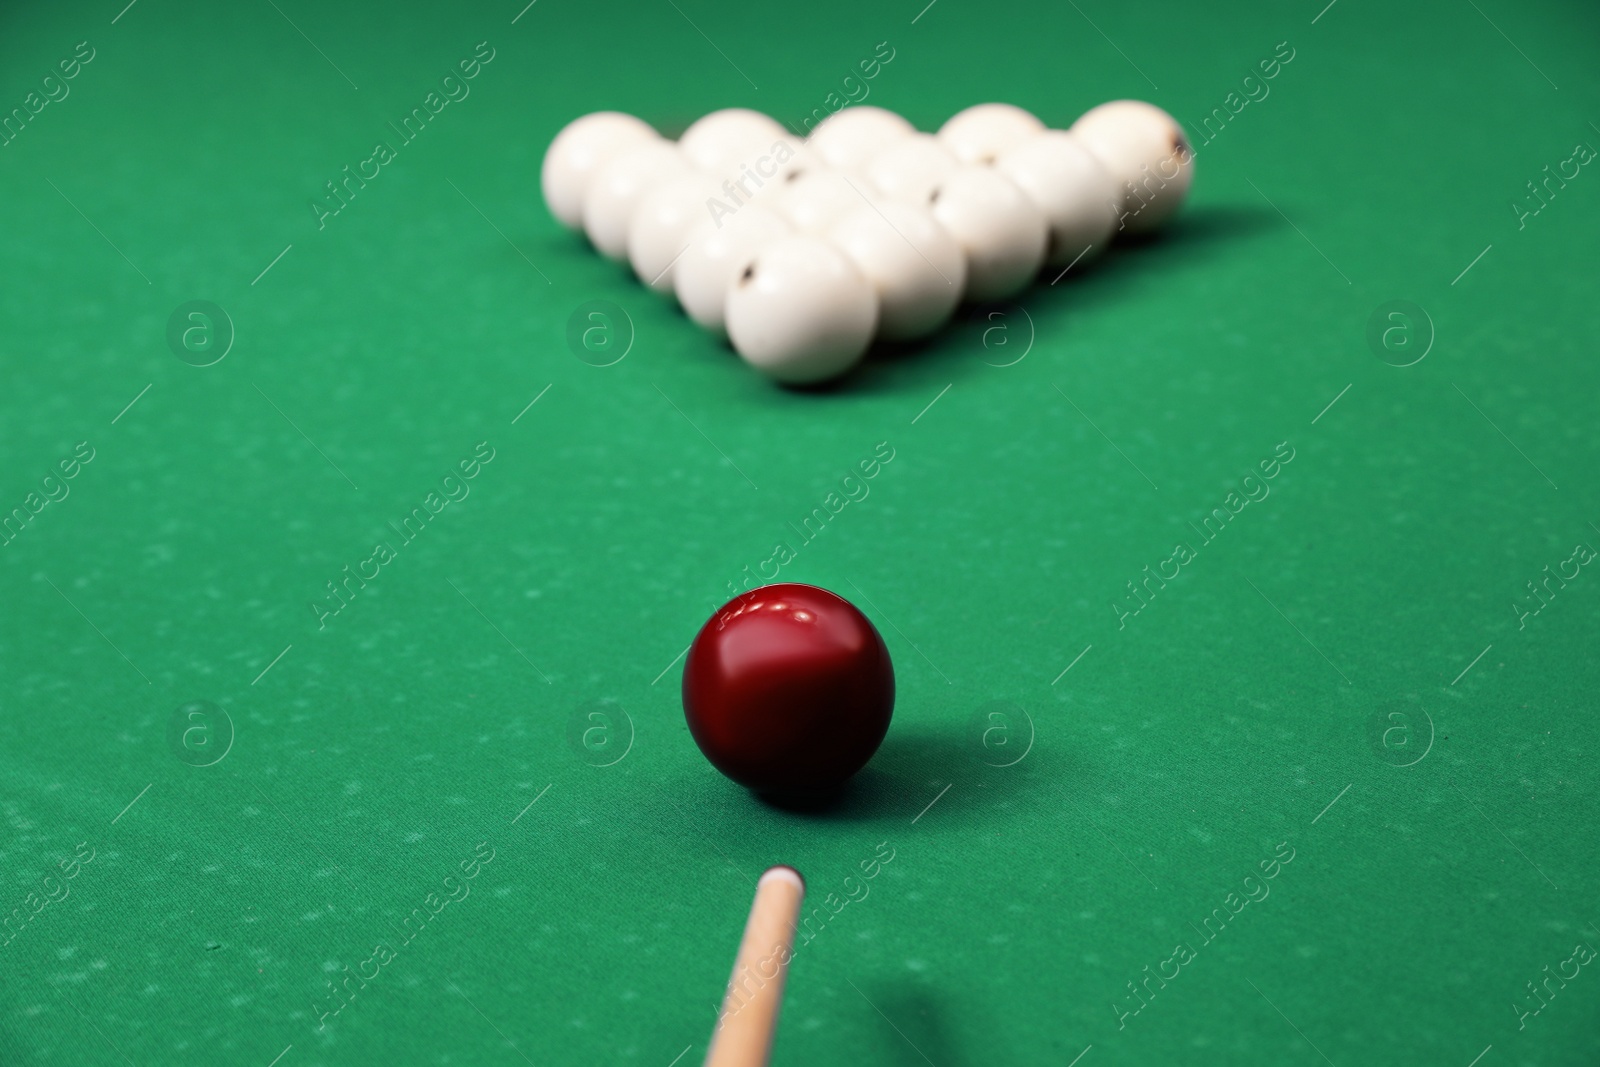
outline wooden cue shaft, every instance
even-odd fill
[[[781,1004],[788,962],[791,958],[799,910],[805,893],[804,879],[793,867],[773,866],[761,875],[705,1063],[706,1067],[764,1067],[768,1063]]]

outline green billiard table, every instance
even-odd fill
[[[1594,309],[1600,223],[1598,13],[1591,5],[1483,0],[1139,5],[840,1],[776,8],[706,0],[360,5],[116,0],[10,9],[0,17],[0,188],[4,193],[0,701],[0,1062],[10,1065],[696,1064],[703,1058],[758,875],[792,863],[808,881],[774,1064],[1429,1064],[1457,1067],[1595,1063],[1600,1054],[1598,739],[1600,492]],[[550,216],[539,195],[539,162],[554,133],[581,113],[620,109],[673,136],[714,108],[756,107],[801,133],[844,106],[885,106],[928,131],[971,103],[1006,100],[1062,128],[1095,103],[1128,96],[1157,102],[1184,123],[1194,147],[1195,185],[1171,225],[958,318],[924,343],[879,347],[847,378],[820,390],[779,388]],[[699,626],[731,595],[772,580],[819,584],[854,602],[883,634],[897,670],[896,714],[882,748],[845,793],[827,804],[773,804],[723,779],[694,747],[681,710],[682,657]]]

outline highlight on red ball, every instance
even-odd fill
[[[825,794],[837,790],[869,761],[886,735],[893,711],[895,689],[892,662],[880,634],[860,610],[837,594],[810,584],[779,583],[748,591],[725,604],[700,630],[688,652],[683,679],[683,705],[691,735],[708,760],[728,778],[757,792],[781,795]]]

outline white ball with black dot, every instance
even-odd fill
[[[1097,106],[1079,118],[1070,129],[1104,164],[1119,187],[1122,224],[1129,232],[1140,233],[1157,229],[1179,209],[1193,181],[1194,161],[1192,146],[1176,119],[1155,105],[1135,100],[1119,100]]]
[[[741,357],[768,377],[786,384],[814,384],[840,376],[858,363],[871,341],[878,318],[878,299],[874,286],[841,250],[819,236],[795,235],[768,243],[734,280],[727,299],[726,322],[729,337]]]
[[[769,243],[794,232],[792,227],[776,212],[759,204],[748,204],[727,218],[703,221],[690,233],[688,247],[673,269],[673,286],[678,300],[693,321],[718,335],[726,335],[726,307],[729,291],[738,274]]]
[[[755,192],[755,197],[773,197],[807,174],[824,172],[831,169],[797,137],[786,136],[771,144],[767,158],[758,157],[752,168],[756,173],[750,182],[759,179],[761,183]]]
[[[932,214],[961,245],[967,261],[967,299],[974,302],[997,300],[1015,295],[1029,284],[1044,260],[1049,230],[1043,211],[1007,177],[990,167],[970,164],[948,175],[930,195]]]
[[[929,193],[945,175],[959,167],[961,163],[945,144],[934,135],[920,132],[909,137],[897,140],[871,157],[863,167],[862,174],[877,192],[888,198],[925,204]]]
[[[936,136],[962,163],[990,164],[1004,151],[1046,130],[1045,124],[1026,109],[1003,103],[986,103],[970,107],[956,114],[941,127]]]
[[[713,209],[717,218],[729,216],[747,204],[761,201],[772,207],[772,202],[802,176],[828,169],[796,138],[786,135],[727,166],[719,172],[712,172],[721,182]]]

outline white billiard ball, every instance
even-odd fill
[[[870,157],[892,142],[912,135],[916,130],[906,119],[885,109],[871,106],[853,106],[835,113],[822,121],[811,134],[807,142],[812,151],[830,167],[845,171],[858,171]]]
[[[771,205],[782,192],[803,175],[827,169],[795,137],[785,136],[730,164],[716,175],[721,181],[715,210],[718,215],[730,215],[748,203],[761,202]]]
[[[824,170],[805,173],[788,184],[770,204],[798,230],[804,232],[822,232],[841,217],[870,201],[863,178],[857,177],[853,179],[841,172]]]
[[[551,213],[564,225],[572,229],[582,229],[582,204],[585,191],[602,165],[626,149],[642,143],[660,140],[660,135],[646,123],[633,116],[617,112],[597,112],[577,118],[558,133],[545,153],[541,168],[541,190]]]
[[[686,174],[652,190],[640,199],[629,222],[627,242],[629,261],[639,279],[657,292],[672,292],[674,285],[673,273],[677,262],[689,247],[689,234],[699,223],[710,220],[708,205],[718,192],[716,178],[702,172]]]
[[[999,154],[1046,129],[1045,124],[1031,113],[1019,107],[1002,103],[986,103],[970,107],[958,113],[946,122],[937,133],[939,138],[962,163],[992,163]]]
[[[807,174],[829,170],[827,164],[800,139],[792,136],[786,136],[772,145],[773,162],[770,166],[759,160],[756,167],[758,174],[767,181],[766,191],[773,192]],[[767,169],[771,169],[775,172],[768,177]]]
[[[862,169],[862,174],[876,191],[889,198],[925,204],[929,193],[942,177],[959,166],[961,161],[934,135],[920,132],[894,142],[869,158]]]
[[[901,202],[885,202],[875,206],[863,206],[839,220],[826,235],[876,287],[880,302],[878,335],[889,340],[906,340],[931,334],[949,318],[965,291],[966,261],[961,247],[924,206]]]
[[[1050,230],[1045,263],[1061,267],[1099,255],[1111,241],[1117,226],[1120,198],[1118,187],[1107,170],[1073,133],[1050,129],[1000,153],[994,168],[1010,179],[1043,210]]]
[[[634,209],[649,191],[693,170],[676,145],[669,141],[659,140],[629,148],[599,168],[584,197],[582,214],[584,230],[598,251],[613,259],[626,259],[628,228]]]
[[[1012,181],[989,166],[967,165],[947,176],[930,195],[932,213],[962,247],[967,263],[967,300],[985,301],[1011,297],[1026,287],[1043,262],[1048,238],[1048,227],[1043,211]]]
[[[771,162],[758,158],[751,168],[763,184],[756,195],[773,196],[805,175],[830,170],[827,164],[802,141],[792,136],[786,136],[770,145]]]
[[[679,301],[691,319],[719,336],[726,335],[726,303],[730,288],[739,272],[770,242],[793,233],[792,227],[776,212],[758,204],[747,204],[729,217],[702,221],[690,232],[688,247],[672,271],[674,289]]]
[[[692,164],[702,169],[721,174],[731,165],[736,167],[741,159],[767,148],[787,135],[783,126],[771,117],[750,109],[730,108],[711,112],[689,126],[678,140],[679,147]]]
[[[729,290],[725,319],[730,339],[740,356],[767,376],[786,384],[818,383],[838,376],[858,363],[871,341],[878,316],[878,299],[873,285],[843,252],[819,236],[797,235],[770,242],[739,273]]]
[[[1097,106],[1080,117],[1070,129],[1103,163],[1118,185],[1121,201],[1121,227],[1136,233],[1153,231],[1177,211],[1191,186],[1194,168],[1194,156],[1189,140],[1175,119],[1157,106],[1136,100],[1119,100]]]

